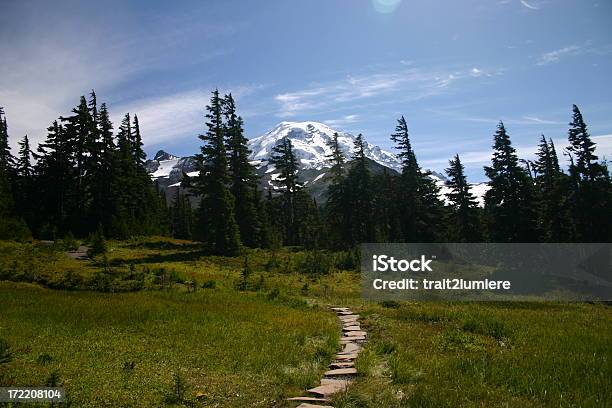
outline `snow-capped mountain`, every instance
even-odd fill
[[[252,152],[250,159],[260,165],[265,165],[265,161],[272,155],[272,150],[279,141],[286,137],[291,140],[294,153],[303,169],[313,169],[320,170],[330,165],[326,156],[332,152],[329,145],[335,132],[339,133],[338,141],[341,148],[346,157],[350,158],[353,153],[356,136],[349,133],[338,132],[323,123],[308,121],[306,122],[282,122],[263,135],[249,141],[249,147]],[[369,158],[379,164],[397,171],[401,170],[401,163],[395,155],[383,150],[379,147],[366,142],[365,154]]]
[[[309,121],[305,122],[281,122],[262,136],[249,140],[248,145],[251,152],[250,160],[257,170],[261,189],[275,188],[273,181],[279,174],[268,162],[273,153],[273,148],[285,137],[291,140],[294,153],[300,166],[298,174],[300,181],[315,198],[321,200],[329,183],[328,170],[330,166],[327,156],[332,152],[328,144],[336,131],[339,135],[338,141],[343,152],[348,159],[353,155],[355,135],[337,131],[319,122]],[[152,177],[162,189],[179,187],[184,172],[192,177],[198,174],[193,156],[178,157],[159,150],[153,160],[147,160],[146,167]],[[373,173],[382,173],[384,168],[390,169],[391,173],[398,174],[401,170],[401,161],[393,154],[367,142],[365,153],[370,162],[370,167]],[[433,171],[431,175],[441,190],[441,197],[446,200],[444,193],[449,192],[445,184],[447,178]],[[483,195],[488,188],[484,182],[473,186],[473,192],[482,206]]]

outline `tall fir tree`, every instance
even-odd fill
[[[490,188],[485,195],[485,205],[490,239],[494,242],[538,242],[540,237],[537,217],[536,204],[532,182],[525,169],[519,166],[519,161],[503,123],[500,121],[494,137],[492,164],[484,168],[489,181]]]
[[[226,148],[228,156],[228,171],[230,179],[230,191],[234,198],[236,222],[239,228],[241,240],[246,246],[255,247],[261,244],[261,225],[258,215],[259,192],[257,190],[257,179],[254,168],[249,161],[250,151],[247,144],[248,141],[244,135],[242,118],[237,115],[235,101],[230,93],[223,98],[223,113],[225,121],[226,137]]]
[[[536,154],[537,160],[532,164],[535,171],[536,195],[539,202],[541,239],[547,242],[568,242],[572,240],[574,235],[574,226],[571,218],[568,194],[570,184],[568,176],[561,171],[555,147],[551,138],[548,142],[543,134]]]
[[[210,104],[206,106],[207,132],[199,137],[204,143],[201,147],[201,153],[195,156],[200,174],[195,181],[195,191],[201,198],[199,213],[198,232],[210,247],[213,252],[225,255],[235,255],[240,249],[240,236],[234,213],[234,198],[229,190],[228,185],[230,181],[228,173],[227,154],[225,143],[225,130],[223,122],[223,105],[217,89],[212,94]]]
[[[401,181],[398,187],[396,202],[398,206],[396,213],[400,216],[401,240],[408,242],[432,242],[441,238],[444,220],[444,209],[443,204],[439,198],[439,190],[429,173],[422,171],[418,163],[410,141],[407,123],[403,115],[398,121],[395,131],[390,137],[399,152],[398,156],[402,163]]]
[[[576,227],[576,239],[585,242],[606,242],[612,239],[612,221],[609,215],[612,211],[612,188],[606,166],[598,161],[598,157],[594,154],[596,145],[592,140],[582,114],[577,106],[573,105],[573,114],[568,133],[569,146],[567,150],[571,162],[569,170],[572,186],[571,204]]]
[[[368,164],[368,160],[365,154],[365,143],[362,134],[358,134],[354,143],[354,151],[350,168],[347,175],[345,192],[346,192],[348,208],[350,208],[350,218],[348,222],[350,226],[350,242],[351,246],[357,244],[367,242],[374,242],[376,238],[375,222],[372,218],[373,205],[374,201],[373,196],[372,180]]]
[[[285,243],[291,245],[299,243],[297,230],[298,220],[296,216],[296,197],[299,191],[302,190],[302,185],[299,183],[297,173],[298,172],[297,161],[293,152],[292,142],[289,138],[285,137],[273,148],[273,154],[269,160],[269,164],[274,166],[280,175],[273,181],[282,191],[282,214]]]
[[[330,244],[336,247],[343,248],[350,244],[350,227],[348,224],[350,218],[348,214],[349,209],[346,202],[346,176],[345,171],[346,159],[338,141],[339,134],[335,132],[327,144],[330,149],[330,153],[326,157],[330,166],[329,172],[331,176],[329,185],[326,191],[326,198],[325,211],[329,234],[331,235],[328,240]]]
[[[464,167],[460,160],[459,156],[457,153],[454,158],[449,161],[449,167],[445,170],[448,177],[447,185],[450,189],[450,192],[446,194],[450,203],[451,211],[451,218],[449,240],[456,242],[479,242],[483,240],[481,223],[479,217],[477,201],[470,191],[470,187],[464,172]]]

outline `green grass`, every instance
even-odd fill
[[[178,406],[260,407],[289,406],[284,400],[317,383],[335,349],[339,333],[336,319],[326,308],[328,304],[348,305],[363,316],[362,323],[371,339],[357,361],[358,380],[332,402],[335,407],[599,407],[612,405],[612,308],[596,304],[516,303],[367,302],[361,298],[359,274],[337,268],[352,261],[344,254],[308,254],[291,247],[278,251],[250,250],[246,252],[251,272],[245,290],[239,290],[245,259],[206,256],[192,242],[155,238],[110,243],[106,261],[99,256],[95,261],[75,261],[63,256],[62,248],[0,242],[0,296],[0,385],[41,385],[54,378],[65,386],[75,406]]]

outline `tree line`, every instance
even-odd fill
[[[448,191],[444,201],[431,174],[420,167],[410,139],[407,122],[404,117],[399,118],[391,138],[401,162],[401,173],[384,168],[382,172],[373,172],[371,160],[365,156],[365,142],[361,134],[356,137],[352,155],[347,157],[340,147],[336,133],[329,142],[329,183],[324,203],[317,203],[308,193],[298,177],[299,165],[290,139],[284,137],[274,148],[269,163],[278,173],[266,191],[259,191],[256,169],[249,161],[249,151],[243,123],[231,94],[221,95],[215,89],[206,108],[205,133],[199,136],[201,147],[195,159],[199,174],[194,177],[184,176],[181,187],[167,200],[147,174],[138,117],[126,113],[115,135],[106,104],[98,105],[93,90],[88,100],[82,97],[70,116],[58,118],[48,129],[47,139],[31,152],[27,136],[21,141],[18,156],[13,158],[8,145],[8,128],[4,111],[0,110],[0,229],[2,237],[27,229],[39,238],[70,233],[83,236],[101,228],[106,236],[124,238],[133,235],[164,234],[201,241],[211,253],[229,255],[237,254],[244,247],[274,247],[290,245],[318,248],[348,249],[363,242],[606,242],[612,238],[612,186],[606,161],[595,156],[595,146],[579,108],[574,105],[568,136],[569,145],[563,153],[569,162],[567,170],[562,168],[553,141],[542,136],[534,162],[519,159],[504,124],[500,121],[493,137],[491,164],[484,168],[489,188],[484,197],[484,207],[479,207],[469,185],[459,155],[452,157],[446,170]]]
[[[100,228],[107,236],[126,238],[132,235],[164,233],[167,229],[164,203],[144,166],[146,156],[144,152],[138,117],[126,113],[115,135],[108,109],[105,103],[98,105],[96,95],[92,90],[88,100],[83,95],[69,116],[61,116],[48,127],[46,138],[35,151],[31,150],[27,134],[21,141],[18,156],[14,157],[9,149],[7,120],[4,111],[0,109],[0,120],[3,124],[0,134],[0,212],[4,221],[0,227],[2,236],[35,234],[39,238],[52,239],[70,234],[87,236]]]

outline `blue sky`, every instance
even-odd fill
[[[148,154],[162,148],[180,156],[195,153],[199,144],[196,135],[204,130],[203,109],[212,88],[234,92],[250,138],[258,136],[282,120],[312,120],[324,122],[339,130],[363,133],[367,140],[388,149],[397,116],[406,116],[417,156],[422,166],[441,171],[456,152],[462,156],[472,181],[484,181],[482,166],[488,162],[492,135],[499,120],[503,119],[522,158],[532,157],[541,132],[563,145],[573,102],[580,106],[597,143],[600,156],[612,157],[612,2],[601,0],[410,0],[206,1],[88,2],[3,0],[0,15],[0,105],[5,107],[13,147],[26,132],[36,143],[44,138],[48,123],[77,104],[79,96],[95,87],[99,100],[107,102],[116,124],[125,112],[138,113]]]

